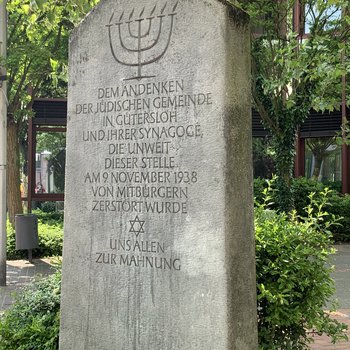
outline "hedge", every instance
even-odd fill
[[[334,342],[340,339],[346,339],[345,325],[333,319],[323,310],[332,303],[332,297],[334,293],[334,282],[330,276],[332,268],[329,264],[329,256],[333,251],[331,247],[330,221],[322,222],[329,217],[323,210],[325,202],[325,194],[321,194],[317,200],[311,195],[306,217],[300,217],[295,214],[289,215],[272,210],[265,204],[256,205],[255,211],[257,278],[257,302],[259,350],[299,350],[308,349],[312,334],[327,334]],[[17,297],[15,304],[0,319],[0,350],[58,350],[60,286],[60,273],[55,274],[25,289],[24,293]],[[263,203],[269,202],[269,194],[267,190]]]
[[[35,212],[38,216],[38,226],[39,248],[33,250],[33,257],[38,258],[56,256],[62,256],[63,236],[63,216],[59,212],[57,216],[51,213],[42,213],[37,211]],[[7,259],[12,260],[26,258],[27,256],[27,251],[23,250],[16,250],[15,237],[15,230],[7,221]]]
[[[331,231],[333,235],[333,241],[338,242],[350,242],[350,195],[343,195],[339,193],[341,186],[340,182],[332,182],[322,183],[314,180],[302,178],[293,179],[292,190],[294,201],[294,205],[298,215],[305,216],[305,209],[310,203],[309,193],[315,193],[315,199],[319,198],[321,193],[327,188],[331,190],[328,196],[328,204],[324,207],[328,213],[339,217],[338,224],[332,227]],[[268,186],[268,181],[259,178],[254,180],[254,191],[255,199],[258,204],[263,202],[263,192]],[[272,185],[271,202],[274,202],[274,198],[275,192],[272,180]],[[271,209],[277,209],[272,204]]]
[[[0,350],[58,350],[59,320],[60,296],[61,275],[59,269],[55,274],[40,280],[24,288],[21,293],[16,295],[14,304],[0,318]]]

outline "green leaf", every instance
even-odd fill
[[[22,4],[22,8],[24,12],[24,13],[28,15],[30,12],[30,6],[26,4],[24,4],[23,6]]]
[[[48,0],[36,0],[36,2],[35,0],[36,4],[40,10],[43,10],[44,8],[44,6],[47,1]]]

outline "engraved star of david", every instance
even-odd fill
[[[131,227],[129,231],[131,233],[135,233],[135,234],[137,238],[140,233],[144,233],[144,225],[145,221],[140,220],[138,216],[136,216],[134,220],[130,220]]]

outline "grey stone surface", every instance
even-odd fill
[[[73,34],[70,43],[70,56],[64,246],[60,346],[60,350],[210,350],[253,350],[257,348],[254,245],[252,214],[249,24],[246,16],[223,1],[208,0],[160,1],[102,1]]]

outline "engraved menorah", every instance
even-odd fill
[[[154,63],[164,56],[169,46],[173,30],[174,20],[178,3],[177,1],[174,6],[170,9],[170,12],[165,14],[167,7],[167,2],[156,15],[157,5],[154,6],[149,15],[144,16],[145,10],[144,7],[138,16],[133,8],[128,17],[124,10],[117,21],[113,23],[115,12],[110,18],[109,24],[107,24],[109,40],[111,51],[114,58],[118,63],[126,66],[137,67],[137,75],[123,80],[138,80],[155,77],[155,75],[142,75],[142,67]],[[127,17],[125,21],[123,17]]]

